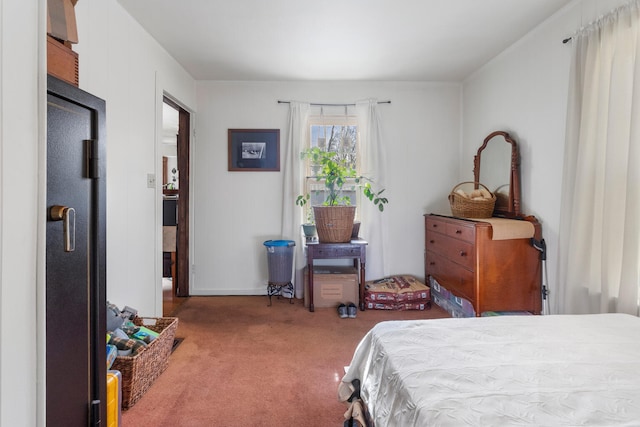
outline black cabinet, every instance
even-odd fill
[[[163,226],[177,226],[177,206],[178,198],[164,198],[163,201]]]
[[[106,425],[106,268],[105,101],[49,75],[47,91],[47,210],[46,237],[46,426],[91,426]]]

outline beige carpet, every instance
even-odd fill
[[[301,300],[274,299],[271,307],[267,307],[268,297],[245,296],[241,297],[190,297],[174,314],[180,319],[176,336],[185,339],[171,356],[169,366],[142,398],[122,415],[122,425],[126,427],[197,426],[342,426],[345,406],[337,400],[337,386],[359,340],[377,322],[389,320],[450,317],[437,306],[425,311],[358,311],[356,319],[340,319],[335,309],[319,308],[313,313],[308,312]]]

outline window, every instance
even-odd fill
[[[325,151],[337,152],[340,158],[346,160],[349,165],[358,172],[359,168],[358,149],[358,133],[356,117],[352,116],[312,116],[309,120],[309,148],[317,147]],[[312,164],[311,160],[306,158],[305,193],[310,194],[310,199],[306,206],[308,216],[312,205],[322,205],[326,198],[327,192],[323,181],[317,178],[318,166]],[[351,205],[357,206],[359,193],[354,179],[343,186],[342,196],[348,198]]]

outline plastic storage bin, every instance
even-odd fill
[[[269,273],[268,286],[269,305],[271,305],[271,296],[276,295],[282,295],[288,297],[292,303],[293,293],[292,274],[294,250],[295,242],[291,240],[268,240],[263,243],[267,250],[268,268]]]
[[[107,373],[107,427],[117,427],[121,426],[121,415],[122,393],[121,386],[122,388],[122,376],[120,371],[114,370],[109,370]]]

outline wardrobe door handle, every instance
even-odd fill
[[[63,221],[64,247],[65,252],[73,252],[75,249],[75,209],[70,207],[55,205],[50,208],[49,216],[52,221]]]

